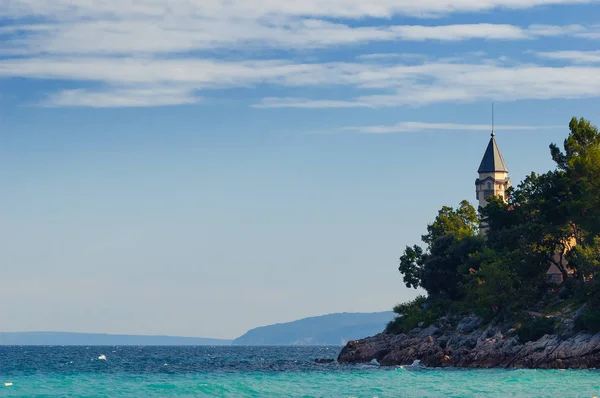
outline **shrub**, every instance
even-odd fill
[[[600,275],[594,275],[593,279],[583,284],[583,290],[585,297],[585,301],[591,308],[600,310]]]
[[[412,301],[398,305],[393,309],[398,315],[394,320],[388,323],[386,330],[393,334],[407,333],[419,326],[420,323],[423,322],[423,327],[427,327],[442,316],[444,305],[433,301],[429,301],[423,296],[419,296]]]
[[[496,261],[482,264],[480,269],[477,273],[470,275],[467,287],[467,300],[473,307],[478,315],[483,318],[485,322],[489,322],[496,314],[498,310],[507,309],[514,305],[517,298],[518,284],[518,278],[508,265],[498,258]]]
[[[600,310],[587,307],[583,311],[579,317],[575,321],[575,327],[579,330],[583,330],[587,331],[591,333],[596,333],[600,332]]]
[[[547,334],[553,334],[556,322],[555,318],[537,317],[527,316],[529,317],[524,318],[517,327],[517,331],[520,341],[524,343],[531,341],[536,341]]]
[[[565,300],[571,297],[573,293],[573,292],[569,287],[565,287],[559,291],[558,297],[563,300]]]

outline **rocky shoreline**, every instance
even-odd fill
[[[582,332],[576,333],[568,330],[560,334],[545,335],[537,340],[524,343],[520,341],[513,324],[493,321],[486,327],[480,327],[480,321],[475,317],[468,317],[461,320],[456,328],[449,320],[443,318],[426,328],[417,328],[406,334],[394,335],[384,332],[372,337],[348,342],[338,356],[338,363],[367,363],[376,360],[382,366],[410,365],[416,360],[428,367],[502,368],[577,369],[600,369],[600,333],[594,335]]]

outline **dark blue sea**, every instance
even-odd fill
[[[600,396],[600,371],[520,370],[491,370],[427,369],[404,367],[380,367],[375,364],[348,365],[314,363],[316,358],[336,358],[341,347],[98,347],[4,347],[0,348],[0,397],[370,397],[589,397]]]

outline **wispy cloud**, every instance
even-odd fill
[[[540,66],[527,64],[507,67],[490,63],[471,64],[459,63],[428,63],[414,66],[396,65],[390,66],[361,64],[363,73],[349,73],[344,77],[357,88],[380,88],[383,93],[377,94],[361,95],[345,99],[340,103],[340,107],[372,107],[421,106],[435,103],[454,102],[473,102],[481,99],[500,101],[507,101],[531,99],[580,98],[600,96],[600,68],[579,66],[559,67]],[[316,101],[309,98],[279,99],[271,97],[262,102],[258,106],[270,108],[285,107],[318,108],[322,107],[323,99]],[[345,66],[346,71],[352,69]]]
[[[288,98],[268,97],[262,99],[260,103],[253,105],[257,108],[355,108],[359,107],[374,108],[376,107],[366,102],[337,100],[308,100],[301,98]]]
[[[341,128],[340,131],[345,131],[375,134],[400,133],[411,132],[417,132],[429,130],[438,131],[491,131],[491,125],[473,124],[441,123],[417,122],[407,121],[397,123],[393,125],[358,126]],[[494,128],[499,131],[523,131],[540,130],[561,128],[565,126],[542,126],[520,125],[499,125]]]
[[[48,58],[19,58],[0,61],[0,77],[23,77],[41,79],[65,79],[104,85],[101,91],[79,91],[63,93],[51,100],[58,105],[67,105],[75,101],[68,100],[77,96],[77,102],[84,103],[83,97],[89,95],[95,98],[94,102],[109,95],[131,98],[118,103],[131,103],[133,95],[141,95],[139,103],[153,104],[148,99],[156,89],[156,96],[164,95],[173,104],[178,97],[184,104],[193,101],[191,94],[194,90],[234,87],[250,87],[259,85],[301,88],[347,87],[356,95],[342,98],[329,98],[267,97],[255,106],[266,108],[294,107],[299,108],[366,107],[417,106],[445,102],[469,102],[481,99],[500,101],[531,99],[582,98],[600,96],[600,66],[574,66],[554,67],[525,64],[507,65],[491,60],[483,60],[477,63],[451,62],[431,62],[414,65],[399,63],[384,64],[368,62],[296,63],[286,60],[274,60],[229,62],[211,59],[194,60],[182,59],[52,57]],[[179,88],[177,92],[157,88]]]
[[[593,34],[597,29],[577,25],[559,26],[537,25],[522,27],[506,24],[490,24],[484,23],[424,26],[420,25],[385,25],[362,27],[352,27],[345,24],[313,19],[277,19],[268,21],[247,19],[235,20],[182,18],[173,20],[129,20],[125,19],[59,22],[35,25],[9,26],[0,29],[0,36],[15,35],[7,40],[2,53],[17,55],[105,55],[184,53],[205,50],[262,47],[292,50],[322,48],[343,45],[354,45],[370,42],[409,41],[458,41],[478,39],[491,40],[520,40],[551,36],[565,36],[583,37]]]
[[[192,104],[200,102],[201,98],[195,96],[193,90],[187,89],[168,88],[160,87],[125,89],[120,88],[100,90],[87,90],[81,89],[69,90],[65,90],[51,96],[41,104],[48,107],[57,107],[61,106],[103,108],[110,107],[133,107],[166,106],[173,105]]]
[[[391,60],[395,59],[414,60],[422,60],[428,58],[428,54],[410,53],[372,53],[368,54],[362,54],[356,57],[357,59],[370,60]]]
[[[257,47],[284,49],[305,49],[357,44],[378,41],[454,41],[478,39],[493,40],[519,40],[550,36],[570,35],[578,37],[591,37],[599,31],[596,27],[539,25],[522,26],[484,23],[440,25],[392,25],[387,18],[396,15],[440,16],[458,12],[476,12],[499,8],[527,8],[541,5],[585,3],[595,0],[401,0],[375,0],[367,2],[356,0],[305,0],[301,1],[231,0],[141,0],[125,3],[120,0],[87,1],[75,0],[9,0],[7,6],[0,7],[0,16],[8,19],[0,29],[0,37],[4,42],[0,54],[25,55],[113,55],[183,53],[206,50]],[[347,18],[373,18],[374,25],[356,26],[339,21]],[[41,22],[31,24],[32,18]]]
[[[259,0],[205,0],[201,1],[179,0],[171,0],[167,2],[160,0],[140,0],[133,2],[125,2],[118,0],[92,1],[88,0],[8,0],[0,10],[0,16],[17,17],[36,16],[72,19],[95,17],[99,16],[109,18],[117,15],[153,18],[189,16],[240,18],[257,18],[271,16],[352,18],[370,17],[375,18],[388,18],[394,15],[404,15],[428,17],[441,16],[459,12],[481,12],[499,8],[524,9],[546,5],[562,5],[592,3],[596,0],[424,0],[418,1],[408,0],[323,0],[283,1]]]
[[[600,63],[600,50],[592,51],[584,51],[566,50],[561,51],[543,52],[538,52],[536,55],[542,58],[557,60],[569,61],[574,63],[581,64],[589,64]]]
[[[492,40],[527,40],[551,36],[593,37],[600,30],[595,26],[565,25],[538,25],[522,26],[484,23],[435,25],[396,25],[388,18],[399,15],[438,17],[460,12],[481,12],[499,8],[520,9],[546,5],[562,5],[593,2],[597,0],[372,0],[313,0],[291,1],[252,0],[140,0],[133,2],[118,0],[7,0],[0,7],[0,42],[0,77],[70,80],[82,85],[77,89],[52,93],[43,104],[54,106],[149,106],[194,103],[205,89],[267,85],[291,87],[348,87],[353,94],[347,98],[299,98],[290,92],[283,98],[267,97],[255,105],[264,108],[288,107],[315,108],[421,105],[447,101],[471,101],[481,98],[504,100],[540,98],[580,98],[599,94],[596,69],[547,68],[535,65],[507,64],[507,60],[466,57],[452,59],[418,58],[366,54],[357,62],[298,63],[288,59],[250,60],[253,50],[304,50],[372,42]],[[237,57],[238,61],[222,61],[213,56],[218,51]],[[574,77],[581,73],[594,75],[584,85]],[[370,23],[359,27],[355,21],[368,19]],[[90,82],[99,88],[89,89]]]
[[[550,25],[536,24],[534,25],[530,25],[527,30],[529,35],[533,37],[541,37],[564,36],[570,36],[582,38],[588,37],[598,31],[598,25],[584,26],[578,24],[566,25]]]

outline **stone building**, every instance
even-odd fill
[[[475,180],[476,192],[476,197],[481,207],[485,207],[487,203],[487,199],[492,196],[498,196],[502,198],[506,201],[508,198],[505,191],[511,186],[511,182],[508,176],[508,170],[502,155],[495,139],[495,134],[492,132],[490,140],[481,162],[478,170],[479,178]]]

